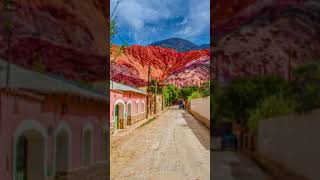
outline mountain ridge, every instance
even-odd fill
[[[172,38],[170,38],[154,42],[149,45],[150,46],[158,46],[162,47],[171,48],[176,50],[179,52],[185,52],[193,50],[197,50],[206,49],[210,47],[210,45],[208,44],[204,44],[198,45],[188,40],[182,38],[174,37]]]

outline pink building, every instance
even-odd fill
[[[145,119],[146,115],[146,111],[147,93],[141,90],[125,85],[111,81],[110,84],[110,130],[112,131],[116,129],[125,129],[128,125],[132,125],[140,120]]]
[[[67,174],[71,175],[91,168],[106,162],[107,154],[107,147],[105,144],[108,133],[106,126],[108,116],[106,112],[107,104],[107,97],[104,95],[57,78],[26,70],[17,66],[11,65],[9,85],[6,82],[6,74],[4,62],[0,60],[0,81],[1,85],[0,94],[0,180],[51,180],[58,179],[59,175]]]

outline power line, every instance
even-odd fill
[[[120,33],[116,33],[116,34],[122,42],[123,44],[127,44],[127,42],[125,42],[119,34]]]
[[[113,10],[112,14],[111,15],[111,20],[112,18],[114,13],[117,8],[118,4],[119,6],[120,0],[118,0],[116,5],[114,9]]]

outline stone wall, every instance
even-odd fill
[[[311,180],[315,180],[319,179],[320,175],[319,167],[320,163],[320,133],[319,129],[320,125],[320,108],[302,115],[298,115],[294,114],[261,121],[259,128],[257,149],[260,154],[268,159],[278,163],[287,169],[300,175],[308,178]]]
[[[98,164],[96,164],[88,168],[83,168],[69,172],[67,175],[63,175],[57,176],[56,180],[104,180],[108,178],[108,169],[106,164],[102,163]]]
[[[130,124],[127,125],[132,125],[136,123],[141,120],[145,119],[146,115],[146,113],[139,113],[141,114],[130,116],[128,116],[127,121],[130,121]]]

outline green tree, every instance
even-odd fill
[[[110,45],[114,44],[113,43],[113,39],[117,31],[116,30],[116,24],[115,20],[111,20],[110,23]]]
[[[188,98],[193,92],[198,91],[199,87],[195,86],[186,86],[188,87],[184,87],[180,89],[178,93],[178,97],[184,100],[188,100]]]
[[[262,77],[253,77],[239,78],[233,81],[230,85],[222,87],[216,86],[213,99],[218,107],[215,110],[216,115],[235,120],[243,121],[249,118],[249,114],[248,109],[254,109],[263,101],[265,97],[275,94],[286,94],[287,88],[288,90],[287,84],[284,80],[279,77],[275,76],[266,76]]]
[[[210,96],[210,81],[206,81],[208,82],[203,83],[199,89],[199,93],[200,92],[202,96]]]
[[[178,98],[178,88],[176,86],[172,85],[166,85],[166,86],[162,88],[162,93],[165,100],[165,104],[168,105],[172,105],[172,102]]]
[[[192,93],[188,98],[189,101],[193,100],[191,99],[196,99],[202,97],[202,94],[200,92],[196,91],[192,92]]]
[[[294,75],[295,79],[294,80],[291,84],[291,93],[293,97],[297,103],[296,110],[298,112],[303,112],[314,109],[320,107],[320,62],[318,61],[314,61],[314,62],[300,66],[294,70]]]

